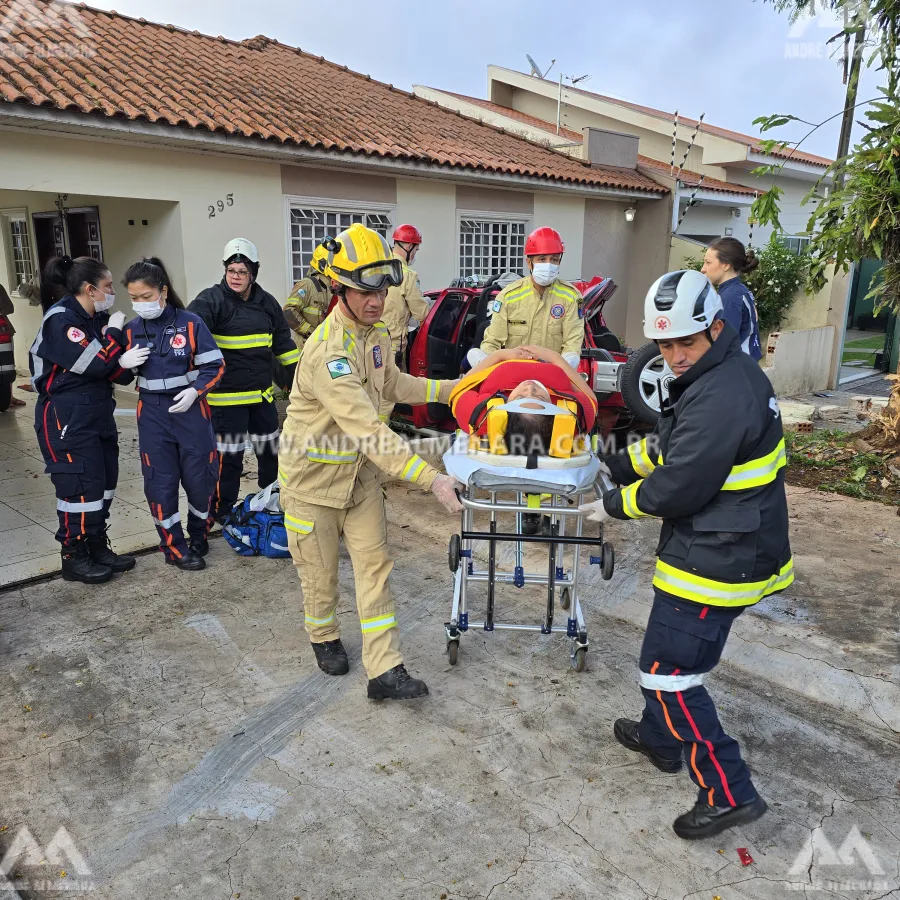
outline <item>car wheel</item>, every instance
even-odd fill
[[[650,425],[655,424],[660,414],[660,384],[663,397],[668,399],[668,387],[675,376],[665,363],[655,342],[649,342],[638,349],[631,355],[623,368],[622,379],[622,394],[629,411],[639,420]]]

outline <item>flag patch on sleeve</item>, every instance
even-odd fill
[[[348,359],[344,358],[340,358],[327,363],[327,367],[332,379],[351,374],[352,370]]]

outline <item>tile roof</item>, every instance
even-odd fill
[[[639,172],[592,166],[534,142],[446,109],[366,76],[261,35],[238,42],[78,5],[31,0],[24,15],[7,20],[0,40],[0,104],[13,103],[179,127],[324,150],[445,166],[452,169],[516,175],[595,188],[629,189],[656,195],[667,190]],[[49,44],[64,52],[45,52]],[[0,0],[0,11],[10,1]]]
[[[555,127],[547,121],[523,112],[496,104],[490,101],[436,88],[429,88],[480,107],[494,113],[520,122],[543,131],[556,137]],[[727,182],[708,176],[703,181],[703,189],[715,192],[754,196],[761,191],[741,184]],[[638,155],[639,168],[649,169],[658,174],[670,176],[670,164],[655,160],[643,155]],[[700,174],[684,169],[679,176],[682,183],[689,187],[693,187],[699,184]],[[583,141],[583,134],[563,127],[558,135],[581,145]]]

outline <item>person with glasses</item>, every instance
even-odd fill
[[[362,661],[368,677],[368,698],[400,700],[426,696],[427,686],[407,673],[400,650],[393,598],[388,581],[393,564],[388,549],[383,484],[387,477],[402,479],[422,490],[431,490],[450,513],[462,509],[454,490],[460,486],[452,477],[438,473],[378,417],[381,399],[402,403],[447,402],[455,381],[437,381],[403,374],[395,364],[389,332],[381,320],[388,287],[403,282],[402,263],[392,256],[384,236],[357,223],[327,243],[329,254],[325,271],[338,297],[337,305],[307,341],[295,378],[288,409],[279,474],[289,548],[302,585],[305,623],[319,668],[329,675],[342,676],[350,670],[337,619],[339,543],[342,537],[352,561],[363,641]]]
[[[201,318],[186,310],[173,288],[163,262],[151,256],[130,266],[123,280],[137,316],[125,325],[124,341],[127,349],[140,348],[147,350],[146,361],[133,369],[138,387],[137,425],[145,493],[167,563],[187,571],[205,569],[211,504],[215,492],[219,468],[216,442],[207,395],[221,381],[224,370],[223,355]],[[179,484],[184,486],[188,504],[187,526],[189,541],[185,540],[179,509]]]
[[[300,355],[281,307],[277,300],[257,283],[260,264],[257,249],[248,239],[237,238],[226,243],[223,262],[226,272],[221,283],[203,290],[189,306],[189,310],[203,320],[225,358],[225,375],[207,397],[217,438],[220,466],[214,518],[223,523],[238,499],[244,450],[248,444],[254,449],[258,462],[258,483],[261,490],[277,480],[279,427],[278,414],[274,404],[273,361],[285,369],[277,383],[291,384]]]

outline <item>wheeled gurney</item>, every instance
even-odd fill
[[[468,449],[468,436],[460,432],[443,460],[448,473],[467,486],[459,496],[463,507],[460,533],[451,536],[449,548],[449,565],[455,579],[450,619],[445,625],[449,664],[457,663],[461,635],[471,629],[537,631],[543,634],[565,634],[571,641],[570,659],[573,670],[583,671],[589,638],[578,593],[581,547],[591,548],[590,564],[600,565],[603,579],[610,580],[614,569],[613,545],[604,541],[602,524],[596,538],[583,534],[584,516],[577,507],[612,487],[600,469],[599,459],[587,452],[565,459],[540,458],[539,468],[525,469],[524,457],[496,456]],[[540,624],[503,623],[495,621],[497,585],[547,585],[546,606]],[[486,613],[483,621],[469,621],[469,582],[487,584]],[[544,544],[548,546],[546,567],[543,572],[525,572],[525,548],[526,544]],[[550,516],[550,534],[522,534],[522,516],[529,513]],[[497,542],[514,543],[514,572],[497,572]],[[487,542],[487,570],[478,569],[472,546],[479,541]],[[515,533],[498,531],[498,514],[515,514]],[[565,625],[553,625],[557,591],[561,608],[568,613]],[[486,529],[474,527],[476,514],[489,516]]]

